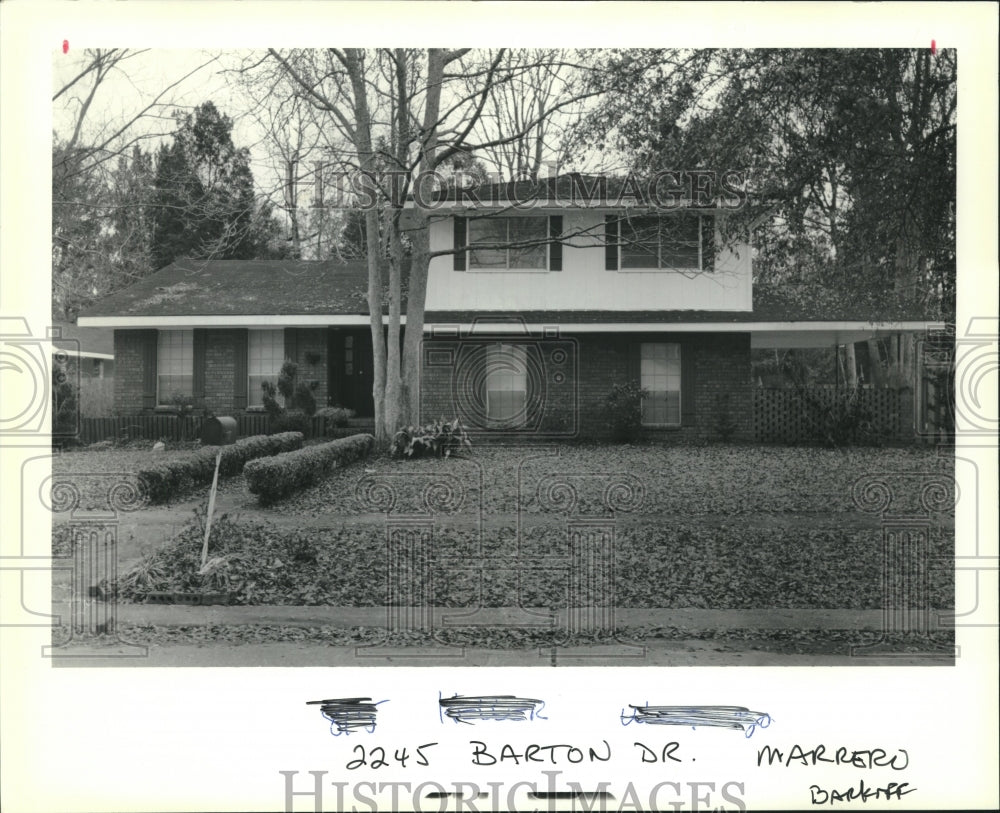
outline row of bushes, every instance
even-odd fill
[[[160,503],[168,501],[197,485],[210,483],[213,477],[216,456],[220,447],[206,446],[189,454],[165,459],[139,471],[138,475],[144,483],[151,503]],[[301,449],[305,437],[300,432],[287,432],[268,436],[261,435],[244,438],[231,445],[221,447],[220,476],[233,476],[242,473],[245,463],[257,459]]]
[[[312,485],[328,471],[368,456],[374,448],[375,438],[368,434],[357,434],[350,437],[304,448],[272,457],[250,461],[243,470],[250,492],[256,495],[261,503],[267,504]]]
[[[344,435],[344,429],[349,434],[348,425],[351,418],[355,417],[355,411],[341,407],[328,407],[309,413],[296,409],[280,408],[268,410],[269,422],[269,431],[273,433],[289,431],[300,431],[308,437],[312,436],[316,423],[314,419],[322,418],[323,422],[318,431],[327,436]]]

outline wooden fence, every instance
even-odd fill
[[[79,439],[84,445],[106,440],[190,441],[199,439],[204,418],[200,416],[181,416],[162,414],[119,417],[81,417]],[[352,419],[349,427],[338,427],[328,426],[324,417],[311,417],[309,421],[309,430],[307,434],[311,437],[338,437],[371,431],[371,421]],[[269,433],[269,415],[250,413],[235,416],[238,422],[240,437],[265,434]]]
[[[823,442],[833,433],[840,433],[842,442],[899,441],[914,441],[912,394],[906,390],[880,389],[862,389],[852,392],[829,387],[799,390],[786,388],[754,388],[753,393],[753,418],[754,440],[765,443],[800,443]],[[849,415],[855,416],[857,420],[848,420]]]

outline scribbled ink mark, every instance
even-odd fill
[[[606,810],[605,803],[615,799],[614,795],[607,791],[577,791],[528,791],[528,798],[534,800],[547,800],[562,801],[569,800],[573,802],[580,801],[581,805],[586,805],[585,809],[593,809],[596,802],[601,802],[599,809]]]
[[[330,721],[330,731],[333,736],[347,735],[359,729],[365,729],[369,734],[375,731],[378,706],[387,700],[372,702],[370,697],[362,698],[348,698],[307,701],[307,705],[319,705],[323,717]]]
[[[69,49],[69,45],[68,40],[64,39],[62,43],[62,53],[67,54]]]
[[[638,706],[629,704],[630,712],[622,711],[621,718],[623,726],[633,723],[656,725],[661,725],[721,727],[742,730],[747,738],[752,736],[757,727],[766,728],[771,724],[772,720],[769,714],[750,710],[745,707],[729,706]]]
[[[468,696],[454,695],[449,698],[441,698],[439,692],[439,717],[443,723],[444,715],[458,723],[472,724],[478,721],[490,720],[501,721],[532,721],[536,719],[548,719],[541,714],[546,702],[536,699],[520,698],[509,695],[481,696]]]

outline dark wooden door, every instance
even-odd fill
[[[368,329],[344,329],[330,328],[328,343],[328,383],[329,403],[353,409],[358,417],[372,417],[374,413],[373,394],[373,365],[371,337]]]

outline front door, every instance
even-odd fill
[[[358,329],[350,328],[346,329],[330,328],[328,340],[328,381],[329,405],[337,405],[354,410],[358,417],[370,417],[374,416],[373,387],[373,357],[370,331],[366,328]]]

